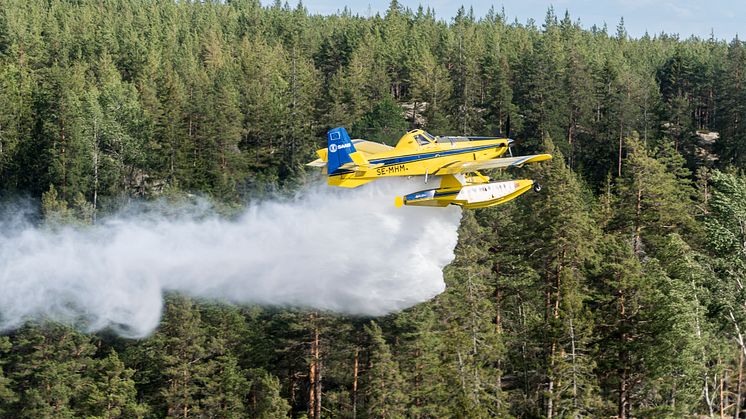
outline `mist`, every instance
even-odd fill
[[[51,320],[66,323],[88,332],[107,329],[126,337],[138,338],[151,334],[159,324],[165,292],[178,292],[194,297],[232,303],[315,309],[355,315],[374,316],[395,312],[429,299],[445,290],[442,269],[453,260],[461,213],[458,207],[440,208],[394,207],[394,196],[424,188],[421,181],[400,179],[375,182],[353,190],[330,187],[322,183],[311,186],[292,198],[271,199],[249,205],[240,216],[229,219],[216,215],[202,205],[176,211],[137,207],[100,220],[95,226],[52,229],[30,224],[23,213],[2,214],[0,221],[0,330],[11,330],[30,320]]]

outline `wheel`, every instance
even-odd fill
[[[536,192],[540,192],[542,189],[541,185],[537,182],[534,182],[533,186],[533,190]]]

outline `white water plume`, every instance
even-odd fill
[[[428,299],[445,290],[441,269],[453,259],[460,216],[459,208],[394,208],[393,197],[422,188],[421,182],[397,180],[376,182],[351,190],[315,185],[292,199],[276,199],[250,205],[240,217],[230,220],[216,216],[172,216],[128,212],[103,220],[93,227],[51,230],[6,217],[0,223],[0,330],[14,329],[30,319],[50,319],[76,325],[89,332],[109,328],[126,337],[143,337],[157,328],[162,310],[164,292],[172,291],[225,302],[311,308],[360,315],[379,315],[397,311]]]

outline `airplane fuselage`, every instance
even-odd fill
[[[508,149],[509,139],[465,140],[456,136],[452,142],[446,137],[441,137],[438,142],[420,145],[412,138],[413,143],[406,142],[400,142],[397,147],[385,152],[375,154],[369,161],[370,168],[359,167],[354,170],[348,169],[341,169],[329,174],[328,184],[336,186],[347,187],[355,187],[381,177],[408,176],[435,176],[439,169],[455,163],[493,159],[502,156]]]

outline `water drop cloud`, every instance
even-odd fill
[[[234,303],[312,308],[350,314],[381,315],[400,310],[431,298],[444,290],[442,270],[453,258],[461,212],[459,208],[394,208],[393,197],[422,187],[421,180],[379,181],[353,190],[334,188],[321,184],[309,188],[294,198],[269,200],[250,205],[241,216],[230,220],[213,215],[204,216],[204,209],[187,213],[128,211],[111,217],[90,228],[66,228],[55,230],[33,226],[7,215],[0,223],[0,329],[10,330],[31,319],[51,319],[73,324],[89,332],[109,328],[127,337],[145,337],[157,327],[161,315],[164,291]]]

